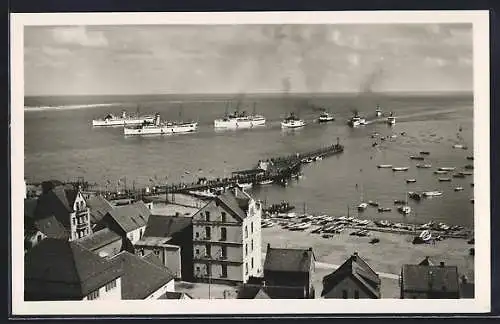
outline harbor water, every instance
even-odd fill
[[[81,177],[109,189],[170,183],[195,180],[199,177],[228,177],[232,171],[254,167],[258,160],[311,150],[336,143],[337,137],[345,147],[344,153],[304,165],[302,178],[291,181],[287,187],[269,185],[250,189],[252,194],[270,204],[286,200],[296,206],[296,211],[337,216],[358,215],[356,207],[361,201],[375,200],[383,207],[390,207],[393,211],[380,213],[372,206],[359,214],[360,218],[423,223],[431,220],[473,227],[473,204],[469,201],[473,196],[473,177],[453,178],[451,182],[439,182],[433,171],[440,167],[455,167],[461,172],[466,164],[473,164],[465,158],[473,154],[473,103],[471,94],[445,95],[385,95],[291,96],[287,98],[264,96],[244,96],[238,109],[250,112],[254,109],[268,119],[265,127],[235,131],[214,131],[213,120],[224,115],[228,100],[233,99],[229,112],[235,108],[237,99],[221,96],[203,97],[132,96],[124,97],[26,98],[24,126],[25,156],[25,177],[28,182],[36,182],[50,179],[71,180]],[[196,133],[170,136],[124,137],[122,127],[92,128],[91,121],[110,113],[118,114],[124,109],[134,113],[138,106],[143,114],[159,112],[163,119],[179,119],[199,121],[199,128]],[[354,109],[369,120],[374,118],[377,103],[385,113],[393,112],[398,121],[391,127],[381,122],[350,129],[346,124]],[[417,201],[408,200],[413,212],[407,216],[400,215],[392,201],[405,198],[408,191],[429,191],[442,190],[443,196]],[[307,126],[299,130],[283,131],[279,121],[293,111],[307,121]],[[334,122],[323,124],[315,123],[322,107],[328,109],[336,118]],[[394,172],[390,169],[377,169],[378,164],[390,164],[396,167],[410,167],[407,172]],[[421,150],[430,152],[424,161],[410,160],[410,155],[418,155]],[[384,141],[370,136],[375,132],[383,136],[394,136]],[[415,164],[433,164],[431,169],[417,169]],[[454,149],[453,144],[464,144],[468,149]],[[37,108],[32,106],[59,106],[59,108]],[[416,183],[406,184],[408,178],[416,178]],[[453,191],[458,186],[464,187],[464,191]],[[103,103],[114,103],[110,106],[96,105]]]

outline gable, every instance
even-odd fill
[[[341,298],[343,290],[351,291],[356,290],[363,292],[364,295],[374,298],[380,298],[380,294],[379,290],[376,290],[367,285],[367,283],[362,282],[362,278],[358,276],[351,274],[343,274],[342,277],[338,277],[335,282],[329,282],[323,283],[323,288],[321,296],[327,298]]]
[[[206,222],[206,213],[209,212],[210,221],[222,221],[222,213],[224,212],[226,215],[226,223],[241,224],[242,220],[237,213],[227,206],[219,201],[214,199],[209,202],[197,212],[192,216],[193,221]]]

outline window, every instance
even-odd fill
[[[106,284],[105,288],[106,292],[107,292],[115,288],[116,286],[116,280],[111,281],[110,283]]]
[[[210,220],[210,213],[208,210],[205,214],[205,221],[209,222]]]
[[[88,300],[94,300],[99,298],[99,290],[94,290],[96,291],[91,292],[87,297]]]
[[[249,237],[248,236],[248,229],[246,224],[245,226],[245,238]]]
[[[227,278],[227,265],[221,265],[221,277],[223,278]]]
[[[227,239],[227,229],[225,228],[221,228],[221,241],[226,241]]]
[[[200,271],[200,267],[198,266],[196,266],[196,272],[199,273]]]
[[[223,259],[227,258],[227,248],[226,246],[222,246],[221,249],[221,256]]]
[[[252,252],[254,248],[253,239],[251,241],[251,247],[250,252]]]
[[[140,239],[142,239],[143,233],[143,229],[140,229]]]
[[[251,222],[251,234],[253,234],[253,222]]]
[[[42,239],[42,235],[38,234],[40,235],[37,235],[37,242],[39,243]]]
[[[227,221],[226,214],[225,212],[221,212],[221,220],[222,222],[226,222]]]
[[[360,291],[356,290],[354,292],[354,297],[355,299],[359,299],[359,292]]]
[[[209,257],[211,257],[211,247],[210,245],[206,245],[206,255]]]
[[[348,297],[348,295],[347,290],[343,290],[342,293],[342,297],[343,299],[347,299]]]
[[[76,218],[72,218],[72,221],[73,225],[76,225]]]
[[[200,253],[198,248],[196,249],[195,250],[195,255],[197,255],[198,257],[199,253]]]
[[[254,267],[254,259],[252,256],[251,261],[251,269],[255,268]]]
[[[195,234],[195,238],[197,238],[198,240],[199,236],[199,232],[196,232]]]
[[[205,237],[208,241],[209,240],[211,239],[211,228],[209,227],[205,227]]]
[[[245,263],[245,274],[248,274],[248,263]]]
[[[133,241],[134,239],[134,233],[132,233],[134,232],[130,233],[130,240]]]
[[[248,244],[245,244],[245,255],[248,255]]]
[[[161,254],[160,253],[160,251],[158,250],[154,250],[154,254],[157,255]]]

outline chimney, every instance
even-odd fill
[[[358,254],[358,252],[354,252],[352,256],[352,258],[353,260],[357,260]]]
[[[440,267],[444,267],[445,265],[445,263],[441,261],[440,263]]]

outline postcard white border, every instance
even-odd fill
[[[257,12],[181,13],[119,13],[11,14],[11,126],[12,244],[12,315],[114,315],[255,314],[346,314],[387,313],[391,314],[418,313],[481,313],[490,311],[490,207],[489,122],[490,95],[489,90],[489,11],[365,11],[361,12]],[[24,176],[24,41],[23,34],[24,26],[87,25],[226,24],[380,24],[384,23],[473,23],[474,111],[475,199],[474,213],[475,221],[475,299],[445,300],[403,300],[399,299],[357,300],[324,299],[304,300],[197,300],[131,301],[109,302],[104,301],[84,302],[23,302],[24,283],[23,238],[23,189],[22,180]]]

